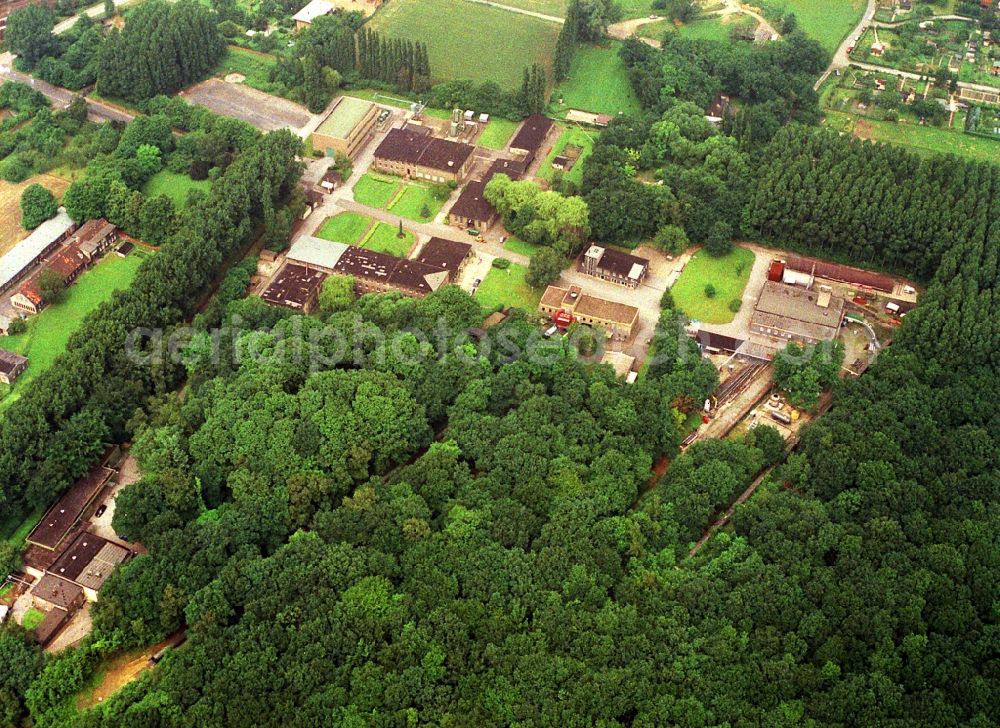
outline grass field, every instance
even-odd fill
[[[756,257],[753,252],[744,248],[734,248],[730,253],[719,258],[712,257],[704,250],[698,251],[687,264],[678,280],[671,290],[676,306],[687,314],[692,320],[715,324],[729,323],[736,316],[729,308],[730,301],[741,298]],[[714,286],[716,293],[711,299],[705,295],[705,288],[708,283]]]
[[[389,205],[388,210],[402,217],[419,222],[431,222],[444,204],[444,200],[440,200],[435,197],[430,187],[416,183],[407,183],[403,189]],[[426,204],[429,214],[425,216],[420,213]]]
[[[30,233],[20,225],[20,199],[23,192],[30,184],[38,183],[45,187],[55,195],[58,200],[69,185],[69,181],[50,174],[40,174],[16,184],[0,180],[0,228],[0,256],[5,253],[18,242]]]
[[[568,4],[568,0],[502,0],[501,4],[551,16],[558,17],[565,17],[566,11]]]
[[[349,244],[356,244],[365,232],[373,222],[372,218],[353,212],[342,212],[326,220],[316,232],[315,236],[327,240]]]
[[[355,202],[368,206],[381,209],[385,207],[393,197],[400,186],[401,179],[384,177],[370,173],[366,173],[357,182],[353,190]]]
[[[45,618],[45,613],[35,608],[29,608],[25,613],[22,619],[22,626],[27,630],[32,630],[38,627]]]
[[[143,194],[147,197],[154,197],[162,194],[168,196],[173,202],[176,208],[182,208],[187,205],[188,192],[193,189],[200,189],[207,192],[210,188],[210,183],[209,179],[196,181],[184,174],[180,174],[164,169],[154,175],[147,182],[143,188]]]
[[[685,38],[726,42],[730,41],[730,31],[734,23],[747,16],[740,14],[734,14],[726,17],[714,16],[707,17],[676,27],[671,20],[662,20],[642,26],[638,32],[639,36],[660,40],[664,34],[674,28],[678,34]]]
[[[276,64],[276,57],[235,46],[228,46],[212,74],[221,78],[231,73],[239,73],[245,77],[244,83],[249,86],[265,92],[280,95],[284,90],[280,84],[270,81],[269,76],[271,70]]]
[[[518,122],[492,117],[477,141],[477,145],[492,149],[503,149],[511,138],[518,125]]]
[[[552,151],[538,170],[537,176],[551,181],[557,171],[552,166],[552,159],[561,154],[567,145],[581,146],[583,150],[580,156],[569,171],[564,174],[564,179],[571,181],[579,185],[582,181],[584,163],[587,157],[592,153],[594,142],[596,138],[596,133],[589,133],[581,128],[573,127],[564,130],[554,145]]]
[[[560,28],[559,24],[464,0],[394,0],[380,8],[370,22],[373,28],[391,37],[427,43],[432,79],[434,83],[455,79],[490,80],[507,89],[519,88],[524,68],[538,63],[550,72],[554,48]]]
[[[510,237],[503,245],[504,249],[529,257],[535,254],[542,246],[526,242],[514,237]]]
[[[866,5],[865,0],[782,0],[786,10],[795,13],[800,28],[817,41],[828,51],[832,53],[860,20]]]
[[[0,539],[16,546],[21,547],[29,533],[41,519],[45,512],[45,508],[39,508],[24,518],[22,512],[10,515],[0,522]]]
[[[413,233],[404,229],[404,238],[398,238],[398,227],[379,222],[372,229],[360,244],[361,247],[378,252],[385,253],[399,257],[406,257],[414,243],[415,237]]]
[[[949,153],[972,160],[995,162],[1000,156],[1000,142],[992,139],[966,134],[959,130],[859,118],[843,112],[826,111],[826,124],[837,130],[852,134],[856,137],[894,144],[906,147],[915,153],[925,156],[943,153]]]
[[[0,411],[4,410],[17,399],[21,390],[34,378],[49,368],[64,350],[69,339],[86,315],[111,296],[113,291],[128,288],[146,254],[138,249],[124,259],[112,253],[107,254],[90,270],[82,274],[78,280],[67,289],[66,299],[61,303],[49,306],[39,314],[29,318],[27,331],[17,336],[0,336],[0,348],[18,353],[29,358],[29,366],[12,387],[0,386],[10,392],[0,402]]]
[[[508,306],[520,308],[529,312],[535,312],[541,296],[541,291],[535,291],[525,282],[527,267],[516,264],[512,264],[506,269],[491,268],[489,272],[476,291],[475,296],[484,310],[492,310],[499,306]]]
[[[605,113],[614,115],[620,113],[634,113],[640,110],[639,102],[628,81],[624,66],[617,53],[621,43],[610,42],[605,46],[581,45],[574,55],[569,77],[553,93],[551,97],[556,110],[578,109],[594,113]]]

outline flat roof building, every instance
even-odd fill
[[[313,149],[324,151],[329,157],[339,154],[353,159],[357,153],[371,137],[379,114],[379,109],[373,102],[348,96],[341,96],[311,136]]]
[[[844,308],[844,299],[832,296],[829,290],[810,290],[767,280],[762,290],[750,320],[750,331],[760,342],[776,348],[781,348],[791,340],[803,344],[813,344],[823,341],[831,341],[839,334]]]
[[[317,270],[329,273],[333,272],[340,257],[348,247],[346,244],[326,240],[308,235],[304,235],[297,238],[293,243],[286,255],[286,260]]]
[[[555,319],[561,314],[581,323],[603,328],[609,338],[624,340],[630,339],[635,332],[638,321],[639,309],[633,306],[585,294],[578,286],[571,286],[567,289],[555,286],[548,286],[542,296],[539,305],[540,312]]]
[[[103,465],[98,465],[80,479],[53,504],[26,538],[27,542],[52,551],[57,548],[115,472]]]
[[[27,367],[29,362],[27,358],[15,353],[0,349],[0,382],[10,385],[14,383]]]
[[[321,270],[316,270],[297,263],[287,263],[279,272],[260,296],[264,301],[273,305],[278,305],[308,313],[312,311],[318,299],[318,295],[323,282],[327,277],[327,273]]]
[[[49,568],[46,577],[51,575],[74,582],[84,589],[88,598],[95,600],[97,592],[116,567],[128,559],[130,552],[124,547],[85,530],[78,535],[57,560]]]
[[[31,592],[33,598],[64,611],[69,611],[75,609],[83,604],[85,598],[83,588],[71,581],[53,574],[47,573],[40,579]]]
[[[630,287],[635,288],[643,282],[649,270],[649,260],[621,251],[592,244],[583,254],[579,261],[578,269],[585,274]]]
[[[617,377],[626,377],[631,371],[635,361],[635,357],[619,352],[606,351],[602,356],[600,364],[609,364],[613,369]]]
[[[789,254],[785,263],[786,267],[791,270],[809,274],[815,277],[874,289],[889,293],[895,289],[895,281],[892,277],[882,274],[853,267],[798,255]]]

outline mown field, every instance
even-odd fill
[[[753,252],[744,248],[735,248],[723,257],[713,257],[704,250],[698,251],[687,264],[675,285],[670,289],[677,307],[693,320],[714,324],[723,324],[732,321],[735,314],[729,307],[731,301],[741,298],[752,269],[755,257]],[[709,283],[716,289],[713,296],[706,295],[706,287]]]
[[[476,142],[480,146],[492,149],[503,149],[509,141],[517,127],[519,122],[492,117]]]
[[[707,17],[688,23],[677,26],[670,20],[661,20],[642,26],[637,33],[642,37],[660,40],[666,32],[675,32],[686,38],[726,42],[730,41],[730,30],[735,22],[742,20],[746,16],[736,14],[725,17],[715,16]]]
[[[495,81],[505,88],[513,89],[519,86],[524,68],[538,62],[550,72],[552,56],[561,25],[498,8],[459,0],[393,0],[381,8],[370,22],[373,27],[389,36],[427,43],[433,82],[470,78],[476,81]]]
[[[798,20],[800,28],[817,41],[827,50],[832,53],[860,20],[866,5],[865,0],[784,0],[783,4],[788,11],[794,12]]]
[[[238,73],[245,76],[244,84],[265,92],[280,95],[283,90],[280,84],[270,81],[269,73],[276,63],[274,56],[234,46],[228,46],[218,64],[214,70],[212,75],[222,78],[231,73]]]
[[[407,257],[410,250],[414,246],[415,238],[413,233],[404,229],[402,238],[398,237],[398,227],[379,222],[372,229],[361,243],[359,247],[403,258]]]
[[[370,217],[349,211],[345,211],[327,219],[314,234],[317,237],[334,242],[338,242],[350,245],[356,244],[374,221]]]
[[[551,95],[553,110],[556,114],[571,109],[615,115],[619,113],[634,113],[640,110],[638,101],[628,81],[624,66],[618,55],[621,44],[617,42],[610,42],[604,46],[581,45],[575,53],[569,76]]]
[[[52,192],[58,200],[69,185],[68,181],[60,177],[49,174],[39,174],[31,177],[20,183],[11,183],[0,179],[0,256],[5,253],[18,242],[30,233],[21,226],[20,199],[23,192],[28,186],[35,183],[40,184]]]
[[[475,297],[485,311],[491,311],[500,306],[508,306],[520,308],[530,313],[535,311],[541,296],[541,291],[534,291],[525,280],[527,268],[518,264],[512,264],[506,269],[491,268],[489,272],[476,291]]]
[[[67,289],[65,301],[49,306],[39,314],[29,318],[27,332],[14,336],[0,336],[0,348],[29,357],[29,366],[12,387],[0,384],[0,393],[8,392],[0,401],[0,411],[5,410],[19,397],[19,393],[30,381],[49,368],[64,350],[69,339],[87,314],[112,296],[114,291],[127,288],[147,253],[138,247],[129,257],[122,258],[110,252]]]

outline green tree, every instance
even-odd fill
[[[689,245],[689,241],[685,232],[680,226],[674,225],[663,225],[657,232],[654,238],[654,245],[661,250],[671,255],[678,255],[686,250]]]
[[[39,292],[43,300],[49,304],[57,304],[63,301],[65,297],[67,287],[63,277],[52,269],[46,268],[38,276],[38,286]]]
[[[7,48],[21,59],[29,68],[33,68],[41,59],[56,52],[59,43],[52,33],[55,17],[53,11],[44,4],[33,4],[13,11],[8,18],[4,38]]]
[[[50,219],[57,213],[58,207],[55,197],[49,190],[39,184],[35,183],[28,186],[22,194],[20,202],[22,227],[26,229],[33,229],[46,220]]]
[[[558,279],[565,264],[565,258],[557,251],[551,248],[543,248],[533,255],[530,261],[528,271],[525,277],[526,282],[533,288],[542,288],[552,283]]]
[[[349,308],[355,299],[355,281],[353,276],[342,276],[336,275],[329,277],[324,281],[319,294],[319,309],[325,316]]]

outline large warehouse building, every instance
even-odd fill
[[[782,348],[791,341],[803,344],[813,344],[823,341],[830,341],[837,337],[843,319],[844,307],[843,299],[833,296],[829,290],[812,290],[767,280],[759,297],[750,322],[751,337],[759,343],[775,348]]]
[[[326,117],[319,125],[311,138],[313,149],[322,151],[329,156],[339,154],[353,158],[371,136],[380,110],[372,102],[347,96],[341,96]]]

